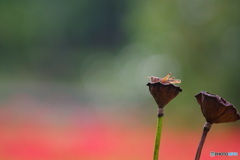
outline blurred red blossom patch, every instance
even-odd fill
[[[112,114],[104,111],[94,111],[85,106],[76,107],[81,104],[73,104],[67,108],[63,108],[52,105],[42,104],[30,98],[23,97],[10,103],[1,104],[0,109],[0,159],[7,160],[37,160],[41,159],[46,160],[121,160],[147,160],[152,159],[153,147],[155,131],[155,127],[146,125],[139,118],[128,113],[121,112],[122,119],[114,119]],[[169,128],[164,124],[163,138],[161,145],[160,158],[166,160],[191,160],[195,157],[195,152],[198,143],[199,131],[183,128],[182,130]],[[210,133],[204,149],[202,153],[202,159],[230,160],[239,159],[239,156],[235,157],[219,157],[221,156],[210,157],[210,151],[221,152],[238,152],[240,155],[240,144],[239,129],[218,130],[217,134]]]

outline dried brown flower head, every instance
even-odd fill
[[[149,90],[151,94],[154,98],[159,108],[165,108],[163,107],[179,94],[182,90],[179,86],[175,86],[175,85],[171,83],[178,83],[182,82],[179,80],[175,80],[174,77],[170,78],[171,74],[170,72],[166,77],[162,78],[151,76],[150,78],[150,82],[146,85],[149,86]]]
[[[202,112],[207,122],[212,123],[217,123],[232,122],[236,121],[240,119],[240,115],[237,111],[235,107],[233,105],[222,98],[220,96],[208,93],[209,92],[202,91],[196,95],[195,96],[198,102],[201,107]]]

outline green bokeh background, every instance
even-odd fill
[[[183,90],[178,96],[167,105],[164,118],[162,156],[177,156],[182,152],[182,159],[193,159],[194,151],[197,146],[205,120],[195,99],[194,95],[203,90],[221,96],[236,106],[240,110],[239,96],[240,92],[240,17],[240,0],[156,0],[144,1],[82,0],[78,1],[72,0],[0,0],[0,108],[1,128],[0,137],[1,145],[0,158],[7,159],[32,159],[40,156],[44,159],[105,159],[150,159],[154,138],[154,130],[156,123],[157,107],[146,85],[148,81],[147,76],[156,76],[163,77],[171,71],[175,77],[183,81],[180,85]],[[218,147],[219,151],[227,151],[219,137],[224,134],[227,142],[231,140],[229,151],[235,151],[239,142],[235,133],[239,132],[240,122],[225,124],[215,125],[202,155],[209,158],[209,152]],[[182,145],[191,149],[191,153],[182,149]]]
[[[63,93],[69,95],[81,103],[93,105],[100,110],[128,109],[133,108],[140,112],[148,112],[155,113],[155,104],[145,85],[148,81],[147,77],[152,75],[163,77],[170,71],[178,78],[182,80],[181,86],[183,91],[169,106],[166,110],[173,115],[178,115],[178,120],[183,120],[186,125],[204,121],[194,95],[203,90],[220,95],[240,109],[239,93],[240,87],[239,79],[240,39],[240,18],[239,9],[240,1],[214,0],[183,0],[169,1],[165,0],[159,1],[155,0],[149,1],[131,1],[91,0],[87,1],[61,0],[42,0],[7,1],[1,0],[0,5],[0,93],[1,101],[5,100],[16,93],[27,93],[45,98],[55,93]]]

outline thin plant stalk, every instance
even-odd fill
[[[155,142],[154,153],[153,160],[158,160],[159,152],[160,143],[162,128],[162,124],[163,116],[158,116],[157,125],[156,137]]]
[[[201,152],[206,138],[207,134],[209,131],[211,127],[211,123],[207,122],[206,122],[204,126],[202,135],[198,148],[196,153],[195,160],[200,160]]]

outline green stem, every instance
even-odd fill
[[[162,124],[163,116],[158,116],[157,126],[156,137],[155,141],[154,154],[153,160],[158,160],[159,150],[160,145],[160,141],[162,129]]]

